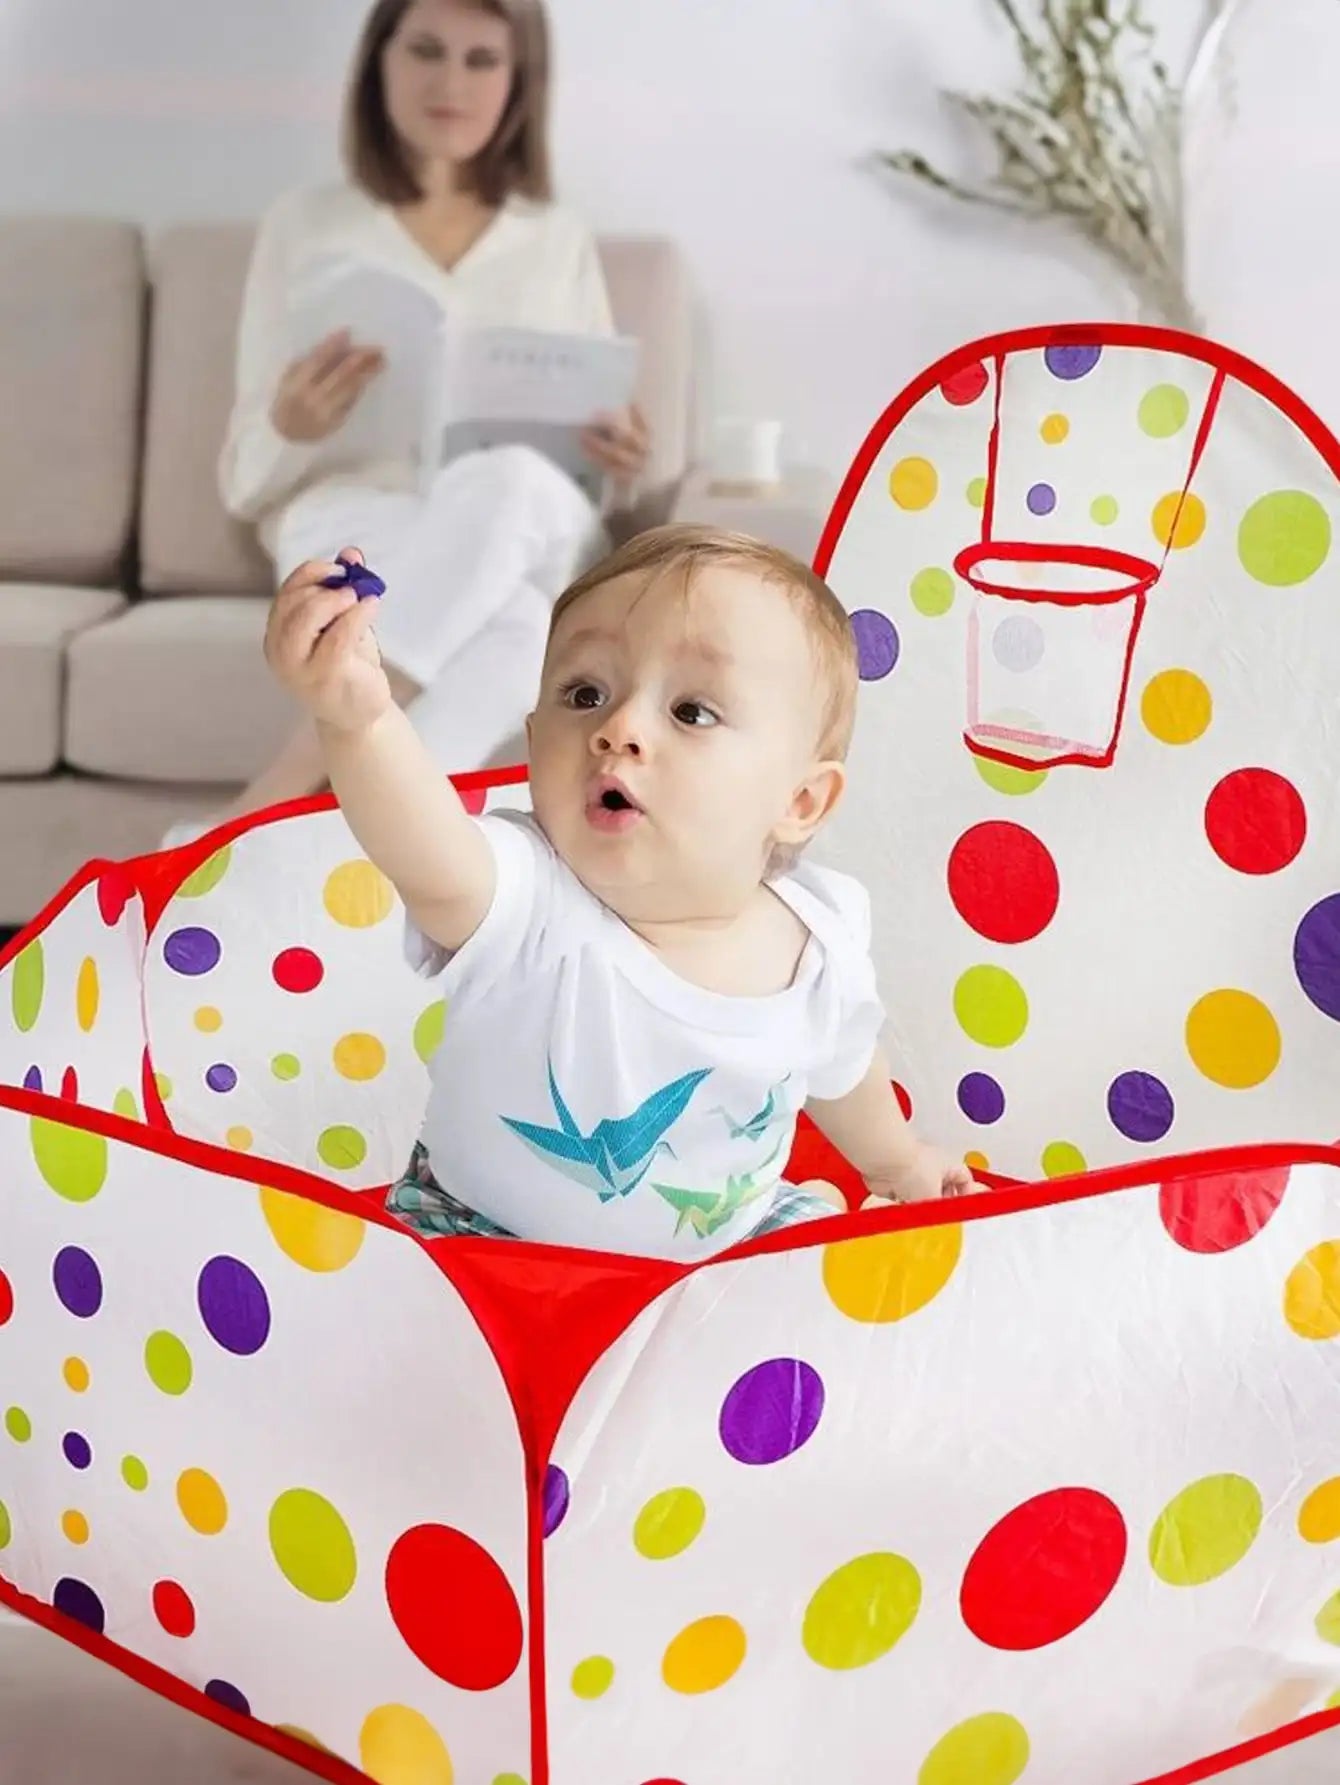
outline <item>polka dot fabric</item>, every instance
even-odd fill
[[[900,640],[896,667],[866,688],[851,766],[853,796],[832,827],[830,854],[872,884],[876,965],[892,996],[890,1045],[924,1128],[979,1165],[1029,1181],[1175,1151],[1274,1139],[1331,1141],[1338,1130],[1331,1088],[1340,1069],[1340,821],[1330,769],[1333,691],[1340,674],[1337,446],[1292,398],[1245,364],[1130,329],[1089,343],[1003,337],[999,351],[952,360],[920,398],[894,408],[872,438],[818,564],[854,616],[883,615]],[[998,443],[979,508],[966,498],[999,417]],[[891,482],[909,461],[930,467],[898,485],[930,499],[900,503]]]
[[[1072,1780],[1118,1785],[1159,1778],[1323,1707],[1340,1679],[1333,1546],[1340,1533],[1340,1492],[1328,1432],[1340,1411],[1340,1239],[1340,1169],[1268,1165],[1224,1175],[1194,1172],[1048,1208],[797,1248],[705,1270],[648,1308],[589,1376],[563,1424],[552,1466],[565,1483],[564,1514],[545,1539],[548,1689],[554,1778],[608,1785],[631,1778],[722,1785],[722,1749],[747,1730],[751,1776],[951,1785]],[[1280,1655],[1309,1677],[1270,1712]]]

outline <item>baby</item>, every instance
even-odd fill
[[[374,639],[376,601],[325,583],[342,565],[307,562],[283,584],[270,617],[265,653],[276,674],[315,716],[331,785],[357,840],[402,896],[411,962],[441,985],[448,1011],[420,1145],[387,1205],[422,1233],[502,1236],[688,1260],[834,1210],[781,1178],[802,1107],[882,1198],[916,1200],[972,1189],[970,1173],[915,1138],[901,1115],[877,1038],[883,1021],[870,954],[870,903],[857,881],[799,859],[842,796],[859,678],[849,617],[825,583],[790,556],[747,537],[681,524],[641,534],[579,579],[556,602],[529,739],[533,812],[470,817],[395,703]]]

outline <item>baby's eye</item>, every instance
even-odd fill
[[[561,698],[566,706],[575,710],[596,710],[603,702],[604,697],[600,689],[592,684],[581,682],[570,685],[562,690]]]
[[[707,728],[718,724],[717,715],[699,701],[686,700],[678,703],[673,710],[674,716],[680,723],[693,728]]]

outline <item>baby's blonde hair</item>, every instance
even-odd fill
[[[790,600],[800,617],[813,652],[822,699],[817,748],[820,759],[843,761],[849,750],[854,726],[858,683],[858,654],[848,614],[834,593],[817,574],[787,552],[748,535],[699,524],[675,523],[641,532],[578,578],[561,594],[552,611],[549,640],[566,612],[585,596],[625,575],[647,573],[648,585],[674,576],[682,593],[689,591],[697,574],[708,567],[726,566],[751,572],[778,589]]]

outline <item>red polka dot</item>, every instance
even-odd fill
[[[986,367],[981,361],[957,368],[940,385],[941,392],[947,402],[955,406],[966,406],[978,400],[988,387],[989,375]]]
[[[902,1084],[895,1080],[892,1085],[900,1109],[905,1121],[911,1122],[913,1116],[913,1104],[910,1094]]]
[[[467,813],[473,816],[479,816],[485,811],[488,793],[487,787],[480,786],[467,790],[457,790],[463,806]]]
[[[311,992],[320,985],[324,977],[324,965],[316,954],[305,948],[295,947],[282,951],[272,963],[272,975],[277,985],[286,992],[300,994]]]
[[[520,1610],[508,1579],[487,1551],[461,1532],[441,1525],[422,1525],[405,1532],[394,1545],[387,1562],[385,1588],[389,1609],[399,1632],[415,1656],[438,1677],[461,1690],[486,1691],[500,1686],[514,1674],[522,1656],[523,1630]]]
[[[997,943],[1020,943],[1036,937],[1053,920],[1060,894],[1058,872],[1050,852],[1030,831],[1016,824],[994,821],[977,825],[963,834],[955,845],[948,864],[948,890],[959,915],[978,934]]]
[[[1127,1531],[1119,1510],[1107,1497],[1091,1489],[1070,1487],[1047,1492],[1018,1505],[987,1534],[970,1560],[961,1586],[960,1603],[963,1619],[973,1634],[990,1647],[1009,1651],[1035,1650],[1065,1638],[1094,1616],[1116,1586],[1127,1555]]]
[[[1199,1177],[1162,1186],[1159,1198],[1159,1215],[1169,1236],[1188,1252],[1205,1254],[1229,1251],[1245,1244],[1263,1229],[1281,1204],[1290,1176],[1289,1167]]]
[[[116,925],[134,891],[134,886],[127,872],[119,867],[112,867],[103,871],[98,880],[96,896],[100,914],[105,925],[112,928]]]
[[[74,1067],[70,1066],[66,1068],[62,1076],[60,1092],[61,1099],[72,1102],[77,1102],[79,1093],[77,1073]]]
[[[1205,809],[1205,832],[1214,851],[1227,866],[1245,874],[1263,875],[1280,871],[1294,860],[1303,846],[1308,825],[1304,803],[1292,783],[1274,772],[1259,768],[1244,768],[1228,775],[1213,789]]]
[[[192,1635],[196,1626],[196,1613],[191,1599],[179,1585],[171,1581],[160,1581],[153,1587],[152,1600],[155,1617],[167,1635],[183,1639]]]
[[[14,1310],[14,1297],[11,1283],[4,1272],[0,1270],[0,1327],[4,1326],[11,1320]]]

